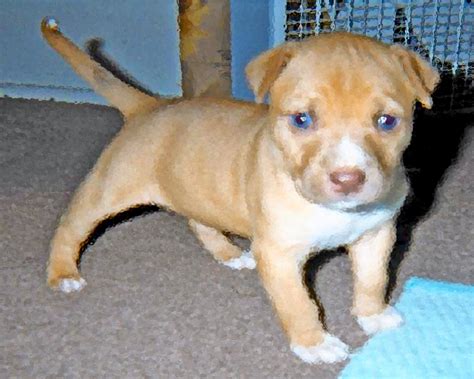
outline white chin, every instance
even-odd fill
[[[335,201],[331,202],[327,204],[327,207],[330,208],[338,210],[349,210],[365,204],[367,203],[358,199],[343,199],[345,200]]]

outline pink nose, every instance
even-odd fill
[[[345,167],[337,169],[329,174],[330,181],[335,185],[335,192],[341,192],[347,194],[351,193],[358,192],[365,181],[366,177],[365,173],[361,170],[356,168],[349,168]]]

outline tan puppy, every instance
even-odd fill
[[[400,157],[411,138],[413,105],[416,99],[426,107],[431,107],[430,95],[439,79],[437,72],[416,54],[398,46],[389,46],[366,37],[342,33],[326,34],[295,43],[288,43],[261,54],[247,68],[248,80],[260,103],[269,92],[271,105],[209,99],[178,100],[168,101],[151,97],[125,85],[93,61],[60,33],[53,19],[43,21],[42,30],[46,39],[96,91],[105,97],[125,115],[125,126],[105,150],[92,171],[81,185],[61,220],[52,243],[47,283],[66,292],[80,290],[85,284],[78,271],[77,262],[82,245],[101,220],[140,204],[156,204],[189,217],[191,227],[199,239],[218,261],[235,268],[256,267],[295,353],[307,363],[334,362],[347,358],[348,347],[325,331],[319,319],[317,306],[310,298],[302,280],[302,267],[312,251],[346,245],[353,264],[355,287],[353,313],[368,334],[399,325],[401,317],[384,302],[388,258],[394,242],[394,220],[406,196],[408,187]],[[221,233],[229,232],[252,239],[252,253],[243,253]]]

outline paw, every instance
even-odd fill
[[[256,265],[256,262],[251,251],[244,251],[240,257],[231,259],[226,261],[222,262],[224,265],[236,270],[247,269],[255,269]]]
[[[370,316],[364,317],[358,317],[357,321],[361,327],[367,335],[372,335],[383,330],[391,329],[399,327],[402,324],[403,320],[400,314],[392,307],[388,306],[382,313]]]
[[[76,292],[81,290],[85,287],[87,283],[86,282],[83,278],[75,279],[67,278],[69,279],[62,279],[60,280],[57,288],[61,291],[65,293],[67,293]]]
[[[349,354],[349,347],[339,339],[329,334],[326,334],[324,340],[321,344],[314,346],[306,347],[298,345],[292,345],[291,350],[301,359],[305,362],[310,364],[333,363],[339,362],[345,360]]]

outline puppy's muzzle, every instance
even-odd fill
[[[339,168],[333,171],[329,174],[329,178],[333,186],[333,190],[338,193],[342,193],[346,195],[359,192],[366,180],[366,174],[360,169],[353,167],[342,167],[344,168]]]

